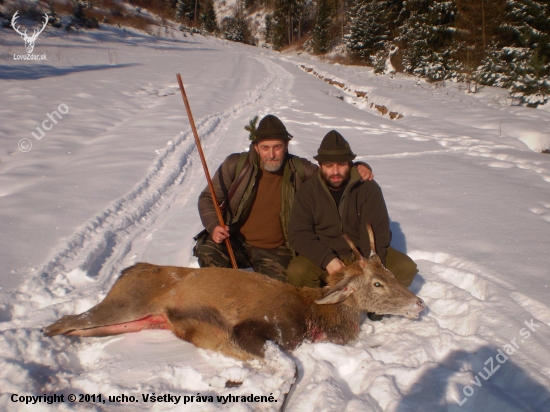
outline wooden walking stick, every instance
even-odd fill
[[[187,113],[194,136],[196,144],[207,180],[215,210],[217,215],[220,226],[224,228],[225,225],[214,189],[205,158],[195,125],[191,110],[184,88],[180,74],[178,72],[177,78],[179,86],[183,99]],[[238,269],[236,261],[229,238],[225,238],[225,242],[232,265],[233,269]]]

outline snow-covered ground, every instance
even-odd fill
[[[0,410],[215,410],[279,410],[298,370],[298,377],[285,403],[288,411],[550,411],[550,290],[550,156],[539,151],[550,148],[550,114],[547,108],[533,109],[511,106],[503,90],[486,88],[474,96],[455,84],[430,84],[408,77],[375,76],[366,68],[328,65],[302,55],[285,55],[221,40],[169,31],[163,39],[128,30],[114,29],[68,34],[50,27],[39,36],[34,53],[47,55],[47,61],[13,61],[13,54],[25,54],[21,38],[10,30],[0,28],[0,262]],[[428,304],[419,321],[390,316],[375,324],[365,319],[358,342],[345,346],[305,343],[289,355],[270,346],[265,364],[245,363],[198,349],[162,330],[104,338],[44,337],[40,329],[62,316],[87,310],[103,298],[122,269],[139,261],[184,266],[197,266],[191,252],[192,238],[201,228],[195,202],[206,183],[174,75],[182,75],[212,173],[228,154],[248,148],[244,126],[254,115],[272,113],[282,118],[293,137],[291,152],[311,159],[325,133],[336,128],[350,141],[353,150],[372,166],[386,199],[392,221],[393,245],[415,259],[421,271],[410,288]],[[74,403],[25,405],[11,396],[55,394],[134,396],[138,402]],[[276,402],[195,402],[182,406],[185,396],[272,395]],[[181,396],[179,404],[145,402],[142,395]],[[376,106],[405,116],[394,120],[380,113]],[[242,381],[240,388],[226,388],[226,381]],[[328,84],[318,76],[343,84]]]

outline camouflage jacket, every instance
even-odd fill
[[[281,206],[280,219],[286,246],[290,249],[288,241],[288,225],[296,191],[306,181],[316,174],[319,167],[306,159],[287,153],[284,164],[283,180],[281,198]],[[251,144],[248,154],[251,165],[223,213],[225,222],[230,228],[230,232],[235,233],[245,222],[251,210],[256,194],[259,165],[259,157]],[[240,153],[235,153],[228,156],[217,170],[212,179],[216,196],[219,203],[223,202],[227,195],[233,182],[237,179],[236,172],[237,164],[241,155]],[[212,233],[215,227],[219,225],[208,185],[199,196],[198,207],[201,220],[208,233]],[[296,167],[297,162],[301,163],[302,171],[298,171]],[[303,173],[303,180],[299,175]]]

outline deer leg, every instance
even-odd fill
[[[145,305],[138,305],[134,304],[130,301],[113,301],[106,299],[83,314],[75,315],[68,315],[63,317],[51,325],[43,329],[46,336],[53,336],[63,334],[67,334],[83,336],[105,336],[122,333],[130,332],[134,332],[145,329],[157,328],[166,329],[166,317],[161,314],[156,315]]]
[[[167,313],[170,324],[170,328],[175,335],[181,339],[191,343],[200,348],[207,349],[223,353],[228,356],[244,360],[249,360],[257,357],[240,347],[235,341],[229,327],[216,309],[205,307],[186,310],[169,309]]]
[[[280,335],[275,326],[267,322],[263,321],[248,319],[234,326],[233,331],[234,338],[237,344],[244,350],[258,357],[263,358],[265,354],[265,344],[268,339],[277,343],[279,342]]]

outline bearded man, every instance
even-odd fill
[[[390,229],[390,221],[381,188],[374,180],[361,181],[357,169],[351,162],[357,156],[352,152],[348,143],[340,133],[332,130],[325,136],[315,158],[320,164],[320,173],[303,185],[297,193],[289,224],[289,238],[291,247],[299,254],[290,264],[287,270],[287,281],[296,286],[323,287],[327,274],[335,273],[356,259],[342,234],[347,234],[363,255],[368,257],[370,253],[370,243],[366,226],[369,221],[375,234],[376,251],[383,263],[404,286],[409,286],[417,272],[416,264],[406,255],[390,247],[391,234]]]
[[[220,267],[230,267],[230,261],[224,241],[229,237],[239,268],[253,267],[256,271],[286,282],[286,268],[295,255],[288,242],[288,225],[296,191],[305,182],[317,174],[318,167],[307,160],[288,153],[288,143],[292,137],[287,131],[283,123],[275,115],[267,115],[260,122],[257,129],[250,134],[252,142],[248,152],[231,154],[225,160],[213,176],[212,180],[216,196],[223,206],[225,228],[219,225],[209,188],[207,186],[198,198],[199,215],[206,230],[198,235],[194,253],[201,267],[213,266]],[[374,178],[367,164],[360,164],[357,168],[363,179]]]

